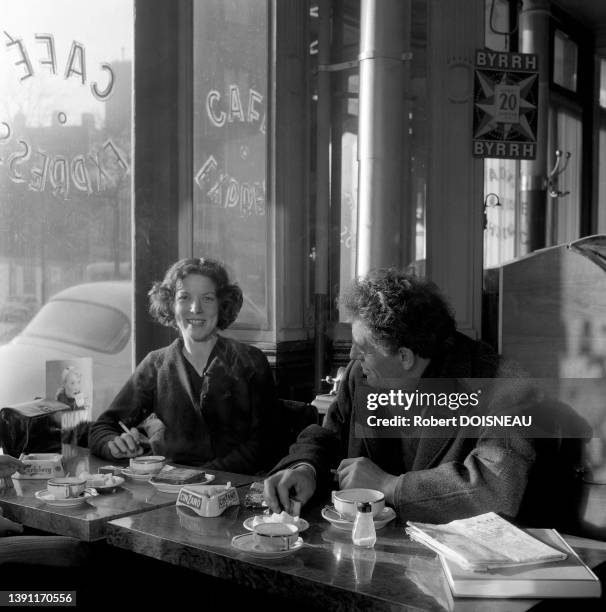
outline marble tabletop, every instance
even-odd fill
[[[452,610],[453,601],[439,563],[432,552],[405,537],[402,525],[393,522],[377,532],[377,542],[374,549],[363,549],[352,546],[350,532],[340,530],[326,522],[320,515],[321,507],[305,508],[302,515],[310,524],[310,528],[301,534],[305,543],[302,549],[280,559],[258,559],[241,552],[230,546],[233,536],[247,532],[242,522],[254,513],[241,505],[227,509],[221,516],[214,518],[199,517],[189,510],[178,507],[163,508],[113,521],[109,524],[108,543],[211,575],[230,579],[247,586],[284,597],[322,604],[322,608],[337,610]],[[244,487],[239,492],[241,497],[247,491]]]
[[[105,538],[108,521],[121,517],[158,508],[175,505],[176,495],[160,493],[149,483],[126,479],[123,485],[113,493],[100,495],[89,498],[82,506],[75,508],[62,508],[51,506],[36,498],[35,493],[46,488],[47,480],[12,479],[14,488],[0,490],[0,507],[4,512],[4,516],[24,525],[59,535],[71,536],[86,541],[100,540]],[[64,460],[65,471],[73,475],[86,471],[93,473],[102,465],[128,465],[125,461],[110,461],[90,455],[88,449],[64,445],[62,452]],[[214,472],[217,484],[225,483],[231,480],[234,484],[251,482],[253,477],[221,472]]]
[[[322,601],[322,608],[328,610],[439,610],[479,612],[522,612],[534,606],[538,600],[453,599],[436,556],[429,550],[405,537],[403,525],[394,521],[377,532],[377,542],[374,549],[360,549],[352,545],[350,532],[339,530],[320,517],[321,506],[305,507],[301,515],[310,523],[310,528],[301,534],[305,543],[301,549],[281,559],[258,559],[231,547],[232,537],[246,532],[242,522],[254,513],[241,505],[229,508],[218,518],[202,518],[187,509],[171,506],[111,521],[108,526],[108,542],[113,545],[210,575],[225,578],[262,591],[315,604]],[[592,567],[606,560],[606,543],[571,537],[569,541]],[[240,488],[241,497],[247,488]]]

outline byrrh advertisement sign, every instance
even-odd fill
[[[475,66],[474,93],[473,157],[492,158],[532,159],[536,157],[537,118],[538,108],[538,56],[534,54],[510,53],[498,52],[485,49],[476,51]]]

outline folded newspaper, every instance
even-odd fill
[[[465,569],[476,571],[485,571],[496,568],[513,567],[563,560],[568,556],[559,550],[545,544],[496,514],[491,512],[466,519],[457,520],[441,525],[420,523],[408,521],[406,531],[410,538],[425,545],[446,558],[453,561]]]

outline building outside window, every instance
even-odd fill
[[[94,337],[107,321],[95,315],[115,308],[125,309],[130,342],[131,244],[132,111],[133,5],[129,0],[106,0],[95,2],[24,0],[20,2],[1,0],[0,86],[0,345],[11,342],[0,354],[2,377],[0,400],[4,403],[28,400],[41,393],[45,358],[86,355],[87,338],[73,338],[73,328]],[[48,302],[61,291],[72,287],[81,305],[88,302],[88,312],[71,301],[62,302],[64,339],[59,330],[52,341],[37,332],[36,316],[44,318],[54,307]],[[88,283],[96,283],[121,280],[126,301],[114,302],[110,291],[101,299]],[[116,373],[113,392],[121,386],[130,368],[130,351],[120,354],[126,361],[127,370]],[[13,374],[14,367],[32,374],[29,387],[16,388],[24,378]],[[74,307],[73,317],[66,315]]]

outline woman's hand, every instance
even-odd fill
[[[129,458],[136,457],[144,453],[144,450],[139,442],[139,435],[136,428],[131,428],[129,433],[124,433],[116,437],[108,442],[108,449],[112,456],[116,458]]]

